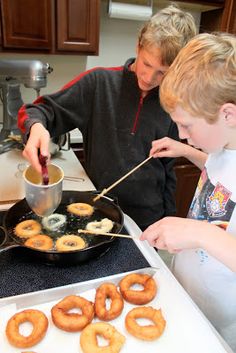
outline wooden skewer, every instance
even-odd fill
[[[65,174],[64,179],[65,180],[73,181],[78,182],[76,181],[80,182],[84,182],[86,180],[84,178],[75,176],[66,176]]]
[[[114,237],[119,237],[133,239],[134,237],[129,235],[116,233],[109,233],[103,232],[99,233],[87,230],[80,229],[79,228],[78,233],[82,233],[94,235],[102,235]]]
[[[136,167],[129,171],[129,172],[119,179],[114,183],[107,188],[103,189],[103,191],[94,198],[93,197],[93,202],[95,202],[108,192],[118,184],[126,178],[135,171],[152,158],[152,156],[149,156],[149,157],[139,164]]]

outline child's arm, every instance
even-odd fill
[[[210,254],[223,263],[233,271],[236,272],[236,238],[231,235],[224,230],[217,226],[203,221],[174,217],[166,217],[148,227],[142,234],[140,238],[142,240],[147,240],[151,246],[154,246],[159,249],[167,250],[172,253],[176,253],[182,250],[187,249],[203,248]]]
[[[187,144],[182,143],[167,137],[157,140],[153,141],[152,143],[152,147],[150,151],[150,155],[153,155],[154,158],[169,157],[184,157],[186,158],[196,165],[199,169],[203,170],[207,158],[207,154]]]

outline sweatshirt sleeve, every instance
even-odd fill
[[[26,104],[21,107],[18,114],[18,125],[23,135],[24,141],[26,141],[31,127],[34,123],[40,122],[47,129],[52,137],[61,135],[75,128],[79,128],[83,132],[91,114],[90,114],[93,104],[93,98],[96,85],[96,75],[92,72],[88,71],[80,75],[70,82],[59,91],[53,94],[41,96],[32,104]]]

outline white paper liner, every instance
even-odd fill
[[[159,270],[154,277],[158,285],[158,292],[155,299],[146,305],[159,309],[160,308],[167,323],[163,335],[158,339],[154,341],[145,341],[139,340],[132,336],[125,330],[124,320],[126,313],[136,306],[125,302],[124,309],[121,315],[116,319],[109,322],[113,326],[126,337],[126,341],[120,353],[129,353],[133,352],[138,353],[151,352],[170,353],[181,353],[185,352],[192,353],[206,352],[211,353],[221,353],[226,352],[213,332],[198,310],[192,305],[191,301],[186,300],[186,295],[176,287],[175,283],[168,280],[164,271]],[[17,305],[8,305],[1,308],[0,315],[0,349],[1,353],[16,353],[30,351],[38,353],[50,352],[51,353],[62,353],[66,352],[75,353],[82,353],[80,346],[80,333],[71,333],[65,332],[59,329],[52,323],[50,310],[59,300],[32,306],[24,309],[36,309],[43,311],[47,316],[49,320],[49,325],[47,333],[43,340],[32,348],[22,349],[14,348],[9,344],[5,334],[5,329],[8,319],[18,311],[22,311],[23,309],[17,310]],[[95,295],[95,288],[88,291],[76,293],[91,301],[94,301]],[[22,334],[28,330],[27,325],[23,324],[21,328]],[[93,322],[100,321],[94,318]],[[68,295],[71,294],[68,288]]]

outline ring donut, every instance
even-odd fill
[[[43,227],[47,230],[51,231],[55,231],[61,228],[66,222],[66,216],[61,214],[55,213],[45,217],[43,217],[42,222]]]
[[[15,233],[18,237],[23,238],[29,238],[36,235],[40,233],[41,229],[41,224],[36,221],[32,219],[30,219],[21,222],[17,224],[14,230]]]
[[[30,238],[28,238],[24,244],[25,245],[29,247],[34,248],[40,250],[51,250],[53,247],[53,240],[47,235],[42,234],[38,234]]]
[[[74,235],[64,235],[56,240],[56,249],[59,251],[69,251],[80,250],[86,247],[86,243],[80,236]]]
[[[120,291],[123,297],[127,302],[138,305],[141,305],[149,303],[155,296],[157,292],[157,286],[155,280],[150,276],[146,274],[139,274],[134,273],[127,275],[119,282]],[[129,288],[135,284],[138,284],[143,286],[143,290],[137,290],[131,289]]]
[[[33,346],[42,340],[46,333],[48,326],[48,320],[44,313],[38,310],[31,309],[27,309],[20,312],[11,317],[8,322],[6,328],[6,335],[9,342],[12,345],[19,348],[27,348]],[[19,326],[26,322],[30,322],[33,327],[31,334],[27,336],[22,335],[19,331]]]
[[[118,291],[116,286],[112,283],[104,283],[96,290],[95,303],[95,313],[97,317],[101,320],[107,321],[112,320],[119,316],[120,315],[122,311],[124,306],[124,302],[122,297],[120,293]],[[108,310],[106,307],[106,302],[107,298],[111,300],[110,307]]]
[[[80,296],[71,295],[67,296],[57,304],[52,307],[51,311],[52,319],[54,323],[58,328],[68,332],[75,332],[80,331],[92,321],[94,316],[94,310],[93,303]],[[78,313],[68,312],[74,308],[81,309],[82,314]]]
[[[73,203],[67,206],[67,211],[76,215],[79,216],[85,217],[86,216],[90,216],[92,215],[94,211],[94,207],[86,203]]]
[[[161,309],[155,309],[151,307],[136,307],[129,312],[126,316],[125,321],[125,325],[128,332],[132,335],[142,340],[152,340],[156,339],[161,336],[165,328],[166,322],[162,315]],[[146,325],[144,326],[137,323],[136,319],[142,319],[140,318],[148,319],[152,321],[155,325]]]
[[[107,218],[105,218],[100,221],[89,222],[86,226],[86,230],[93,231],[91,232],[98,233],[106,233],[111,231],[113,227],[113,221]]]
[[[108,323],[100,322],[95,322],[97,323],[92,323],[85,327],[80,336],[80,345],[83,353],[119,353],[125,341],[125,337],[120,333],[116,329],[116,328]],[[101,336],[105,338],[105,339],[109,341],[109,346],[99,346],[98,343],[97,336]]]

